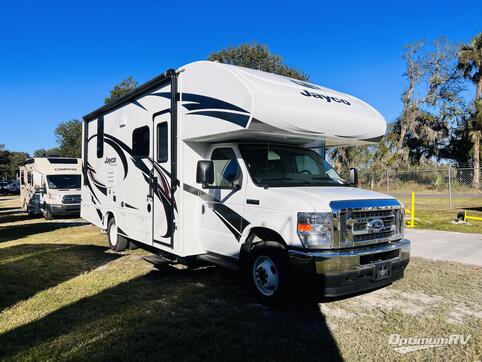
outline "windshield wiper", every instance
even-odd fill
[[[338,181],[342,182],[344,184],[348,185],[350,184],[345,181],[346,180],[340,179],[334,179],[327,177],[314,177],[311,179],[321,180]]]

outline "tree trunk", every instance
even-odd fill
[[[476,131],[473,137],[473,163],[474,173],[473,182],[473,186],[477,191],[480,187],[480,136],[480,132]]]
[[[476,86],[476,98],[475,98],[477,102],[481,97],[482,93],[482,76],[479,80],[477,85]]]

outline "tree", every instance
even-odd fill
[[[114,86],[114,88],[110,91],[110,95],[106,98],[105,99],[105,104],[108,104],[125,95],[132,91],[137,87],[138,83],[134,78],[130,76]]]
[[[441,142],[447,135],[448,124],[454,122],[455,109],[462,108],[463,104],[461,93],[463,91],[462,74],[457,66],[457,48],[445,39],[438,39],[427,45],[421,42],[412,43],[406,46],[403,55],[407,68],[405,75],[408,80],[408,85],[402,96],[403,109],[402,114],[396,121],[398,134],[397,150],[402,162],[408,162],[411,155],[413,156],[414,147],[423,146],[425,151],[415,150],[419,155],[436,156]],[[419,161],[420,157],[414,159]]]
[[[10,178],[12,179],[16,177],[18,175],[19,171],[20,164],[24,162],[29,156],[29,154],[25,152],[18,152],[14,151],[10,153],[9,162],[8,173]]]
[[[480,144],[482,133],[482,55],[482,32],[473,38],[470,44],[461,46],[459,52],[459,62],[458,67],[463,73],[464,77],[470,80],[475,84],[476,90],[474,104],[474,115],[471,122],[469,134],[472,142],[472,155],[474,171],[474,176],[473,183],[474,187],[479,188],[480,186]]]
[[[211,53],[208,58],[211,61],[217,61],[221,63],[230,64],[249,68],[277,74],[305,81],[309,79],[308,75],[294,68],[285,65],[281,56],[274,54],[272,54],[267,46],[261,44],[253,43],[251,44],[242,44],[236,47],[229,47],[216,52]]]
[[[70,121],[62,122],[58,125],[54,132],[55,133],[58,145],[59,156],[66,157],[81,158],[82,132],[82,122],[74,119]]]
[[[46,149],[42,148],[34,151],[34,157],[51,157],[60,156],[60,151],[58,148],[54,148]]]

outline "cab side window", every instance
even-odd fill
[[[242,175],[239,163],[232,148],[218,148],[213,151],[211,158],[214,165],[214,183],[208,186],[212,188],[238,188],[241,184],[241,177]]]

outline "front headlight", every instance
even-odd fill
[[[48,198],[53,201],[61,201],[62,197],[60,194],[52,193],[49,192],[48,194]]]
[[[297,231],[301,241],[306,248],[333,248],[333,220],[331,212],[323,213],[312,213],[300,212],[298,215]]]

